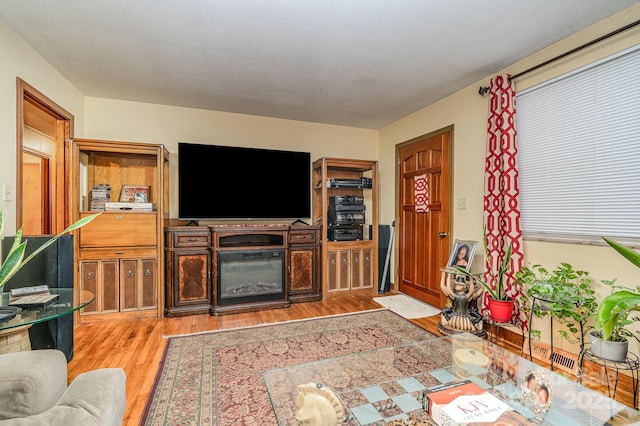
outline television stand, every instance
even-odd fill
[[[276,224],[239,224],[235,225],[179,226],[165,228],[166,254],[166,295],[165,316],[170,317],[206,313],[217,315],[287,307],[292,303],[322,300],[320,281],[321,262],[320,257],[320,226]]]

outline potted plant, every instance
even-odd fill
[[[594,291],[591,287],[592,282],[587,271],[575,270],[571,264],[562,261],[557,267],[550,271],[540,265],[534,265],[530,267],[524,267],[515,274],[524,290],[522,299],[524,303],[523,311],[539,318],[549,315],[565,325],[568,330],[560,330],[559,333],[570,342],[584,344],[584,335],[592,326],[588,324],[589,320],[595,316],[598,305]],[[532,329],[531,334],[539,338],[541,331]]]
[[[30,255],[25,258],[25,253],[27,242],[22,240],[22,227],[17,231],[12,245],[4,261],[0,263],[0,292],[2,292],[7,282],[23,267],[32,259],[47,248],[63,235],[79,228],[90,222],[101,213],[96,213],[82,218],[65,229],[60,233],[54,236],[36,249]],[[0,210],[0,235],[2,235],[4,226],[3,214]],[[8,292],[7,296],[3,296],[8,303]]]
[[[625,327],[638,319],[638,317],[629,318],[630,314],[635,311],[640,311],[640,285],[633,291],[623,287],[615,285],[615,280],[602,282],[611,286],[613,291],[600,302],[596,316],[595,330],[590,333],[591,347],[592,353],[601,358],[616,361],[625,361],[628,349],[628,338],[633,337],[640,341],[636,335]],[[640,268],[640,253],[607,238],[602,239],[624,257],[635,265]]]
[[[473,274],[463,268],[458,266],[454,266],[457,272],[473,279],[478,283],[482,285],[489,294],[489,299],[488,308],[493,320],[497,322],[509,322],[513,314],[515,301],[508,296],[505,292],[505,283],[506,275],[509,270],[512,253],[512,244],[508,244],[504,258],[501,263],[496,262],[498,265],[489,265],[489,256],[487,244],[486,226],[483,235],[483,247],[486,265],[485,267],[488,272],[488,280],[484,279],[483,274]]]

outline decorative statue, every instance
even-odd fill
[[[439,325],[439,329],[448,334],[452,333],[465,332],[473,333],[477,335],[484,335],[485,333],[483,326],[481,313],[477,310],[477,299],[483,294],[483,287],[475,284],[473,279],[468,280],[462,275],[458,275],[450,271],[443,271],[440,286],[442,291],[449,299],[447,305],[441,312],[441,320]]]
[[[297,386],[298,394],[295,403],[297,408],[295,415],[297,425],[320,426],[332,426],[342,424],[344,416],[344,410],[336,394],[330,389],[320,384],[312,383],[308,383]]]

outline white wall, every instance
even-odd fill
[[[337,157],[376,160],[378,152],[378,132],[373,130],[231,113],[99,98],[87,97],[85,103],[85,133],[89,138],[156,143],[165,145],[171,154],[171,184],[170,217],[177,218],[177,187],[176,183],[177,161],[177,145],[179,141],[185,142],[304,151],[310,151],[312,160],[323,157]],[[282,184],[282,193],[286,195],[286,184]]]
[[[382,172],[381,216],[383,224],[391,222],[395,214],[395,145],[450,125],[454,125],[453,148],[453,183],[451,240],[458,239],[481,241],[482,235],[483,201],[483,180],[488,108],[488,97],[481,97],[478,93],[478,87],[488,85],[493,74],[452,95],[380,130],[380,168]],[[589,271],[596,280],[615,278],[621,283],[633,286],[640,282],[640,274],[609,247],[525,241],[525,263],[539,263],[551,268],[563,261],[571,263],[574,267]],[[640,43],[640,27],[624,33],[516,80],[516,90],[521,90],[626,48]],[[515,74],[621,27],[640,18],[640,4],[622,12],[504,69],[500,74],[506,73]],[[467,198],[467,210],[455,209],[455,200],[459,198]],[[608,290],[600,286],[597,291],[603,296]]]
[[[8,26],[0,19],[0,185],[11,185],[14,192],[10,201],[0,201],[0,208],[3,212],[3,217],[6,222],[4,232],[5,236],[15,234],[16,214],[15,194],[16,182],[16,96],[16,77],[20,77],[73,115],[75,119],[76,136],[81,135],[81,130],[84,125],[84,97],[80,91],[64,78],[28,45]]]

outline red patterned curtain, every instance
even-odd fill
[[[490,86],[490,111],[488,121],[487,149],[485,167],[484,222],[486,227],[488,255],[487,263],[496,271],[496,265],[502,264],[508,244],[512,244],[511,268],[506,277],[506,294],[515,299],[520,297],[520,292],[515,283],[515,273],[522,267],[523,255],[522,234],[520,224],[519,196],[515,118],[516,111],[514,86],[507,74],[494,77]],[[527,317],[518,310],[515,314],[526,329]],[[486,308],[489,295],[486,291],[484,296]],[[487,271],[485,269],[485,279],[489,279]]]

